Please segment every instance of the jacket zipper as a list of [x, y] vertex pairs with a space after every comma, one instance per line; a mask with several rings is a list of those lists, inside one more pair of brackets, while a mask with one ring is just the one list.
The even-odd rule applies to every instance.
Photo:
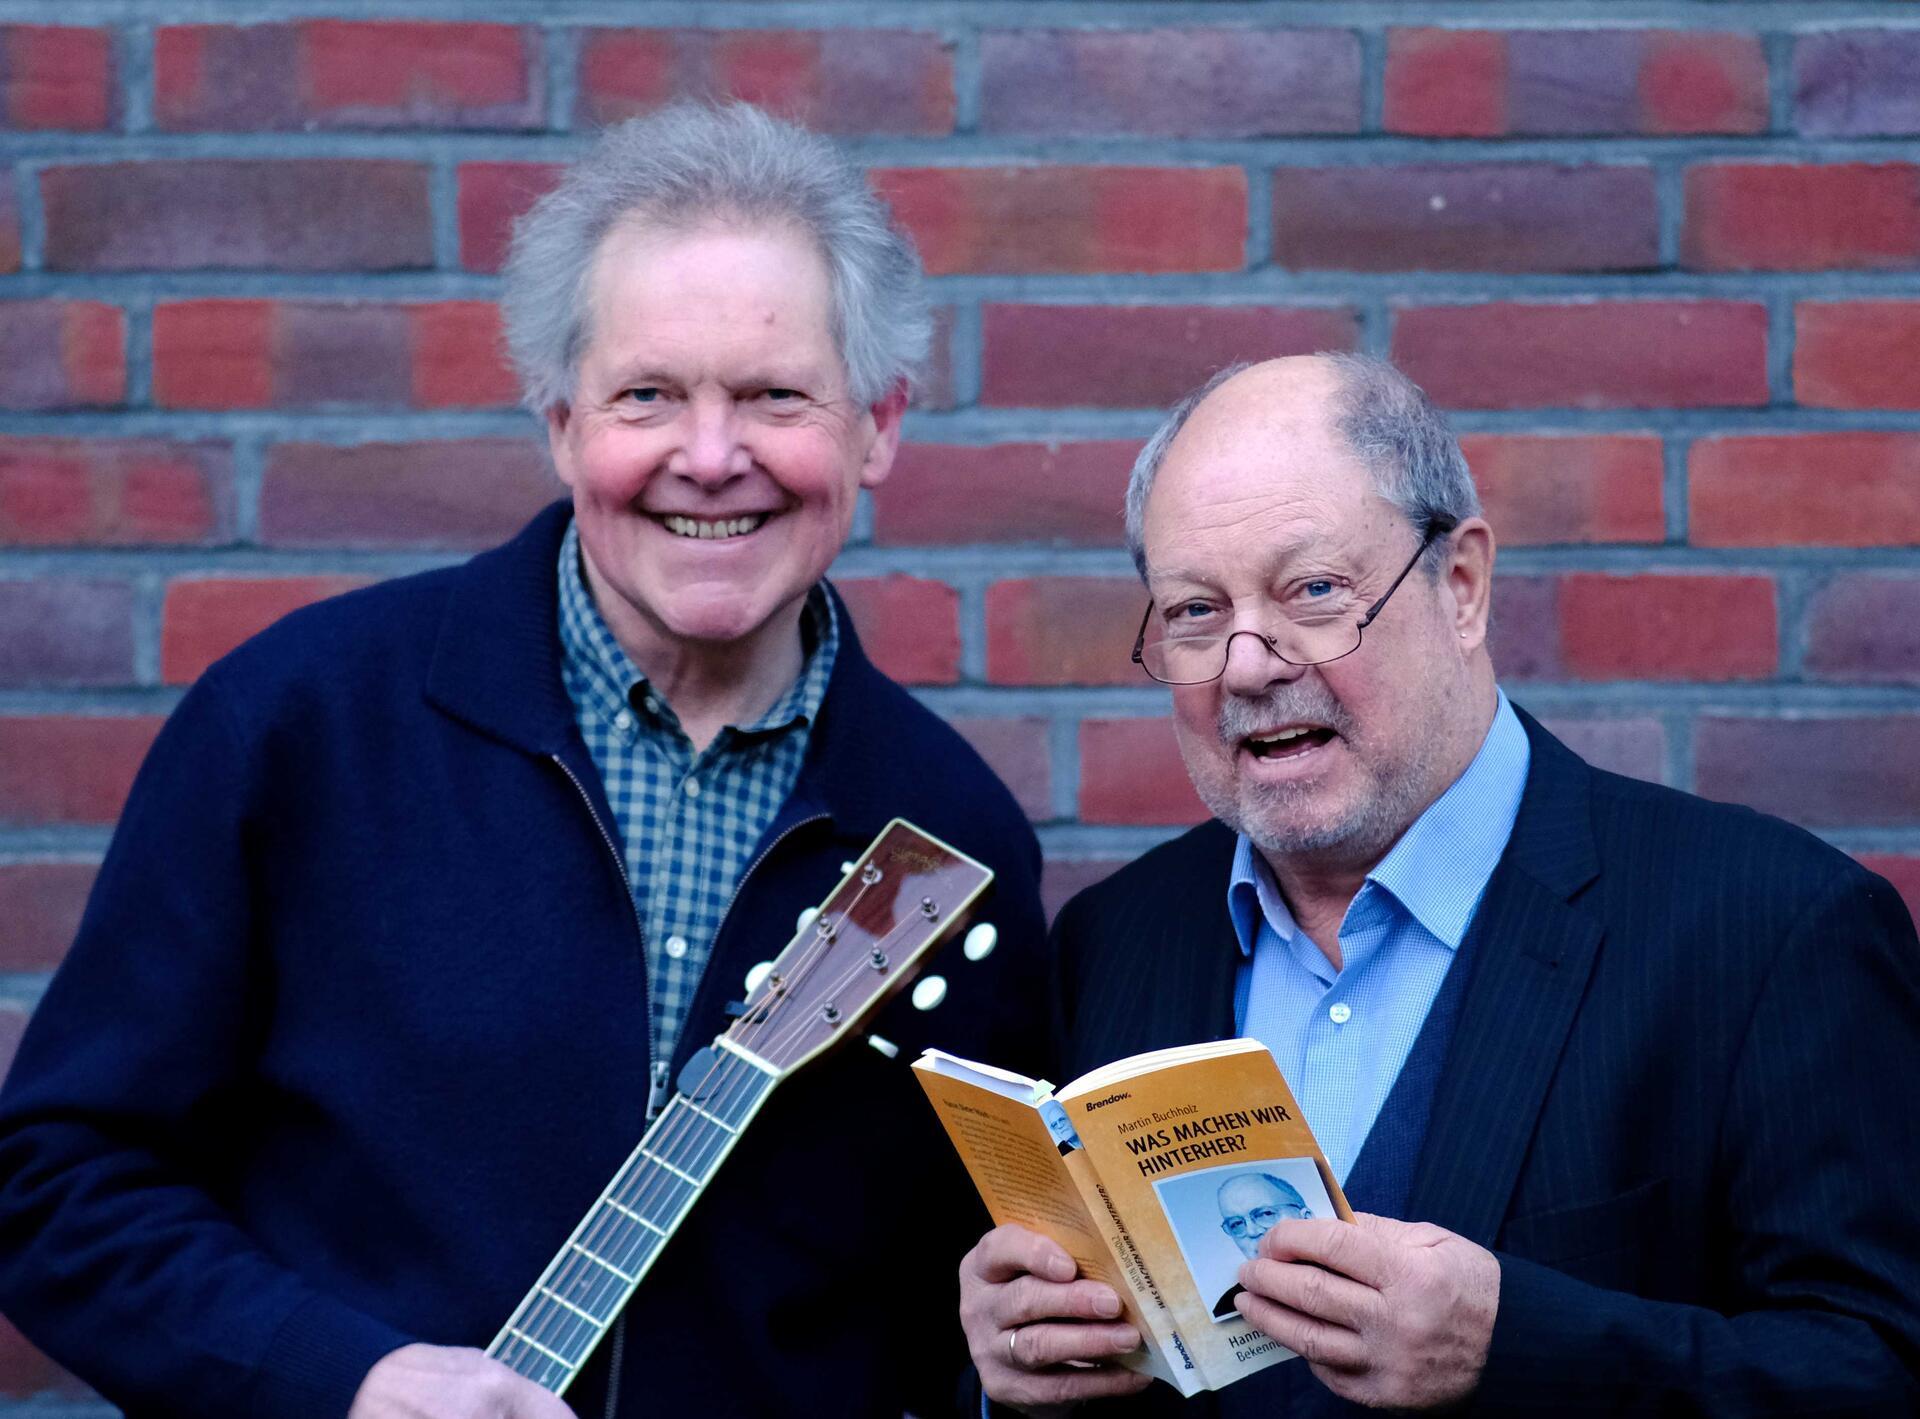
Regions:
[[[634, 902], [630, 878], [623, 857], [580, 779], [557, 753], [549, 756], [573, 786], [601, 838], [619, 874], [639, 945], [644, 980], [646, 964], [644, 927]], [[604, 1419], [616, 1419], [626, 1336], [627, 1314], [623, 1306], [610, 1334], [608, 1375]], [[663, 1095], [667, 1063], [653, 1060], [653, 1038], [649, 1008], [642, 1013], [647, 1035], [647, 1052], [650, 1063], [647, 1123], [651, 1123], [664, 1103]]]

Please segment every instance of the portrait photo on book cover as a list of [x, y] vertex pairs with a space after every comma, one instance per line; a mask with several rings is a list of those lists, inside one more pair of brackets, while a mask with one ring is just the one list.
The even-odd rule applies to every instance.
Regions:
[[1260, 1238], [1276, 1221], [1337, 1215], [1311, 1156], [1238, 1163], [1190, 1172], [1154, 1182], [1154, 1188], [1200, 1297], [1215, 1298], [1210, 1309], [1216, 1323], [1242, 1320], [1233, 1302], [1241, 1289], [1236, 1276], [1242, 1261], [1256, 1257]]

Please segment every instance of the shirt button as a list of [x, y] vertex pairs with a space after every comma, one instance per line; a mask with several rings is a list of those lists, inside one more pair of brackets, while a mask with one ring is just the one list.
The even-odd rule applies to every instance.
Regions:
[[688, 797], [697, 798], [700, 793], [700, 785], [696, 779], [690, 778], [685, 781], [684, 788], [685, 792]]
[[684, 938], [678, 935], [671, 935], [664, 944], [666, 953], [669, 957], [677, 960], [684, 958], [688, 950], [688, 944]]
[[634, 723], [633, 716], [624, 710], [617, 713], [613, 721], [616, 727], [623, 731], [631, 730]]
[[643, 702], [644, 706], [649, 713], [658, 714], [661, 708], [659, 700], [654, 695], [649, 695], [644, 698]]
[[1350, 1020], [1352, 1013], [1351, 1008], [1345, 1003], [1336, 1003], [1329, 1008], [1328, 1013], [1330, 1020], [1337, 1025], [1343, 1025]]

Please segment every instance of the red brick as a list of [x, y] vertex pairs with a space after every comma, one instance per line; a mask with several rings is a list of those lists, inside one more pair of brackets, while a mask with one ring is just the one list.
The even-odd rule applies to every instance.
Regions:
[[1807, 669], [1818, 677], [1859, 681], [1920, 682], [1920, 577], [1858, 573], [1837, 575], [1815, 594], [1808, 612], [1808, 647], [1805, 660]]
[[1392, 339], [1393, 358], [1437, 403], [1450, 408], [1500, 409], [1538, 407], [1619, 408], [1758, 406], [1767, 404], [1767, 315], [1761, 303], [1717, 300], [1650, 300], [1565, 304], [1490, 303], [1405, 309], [1397, 314]]
[[1574, 678], [1709, 681], [1767, 678], [1778, 668], [1778, 622], [1776, 590], [1772, 577], [1754, 576], [1571, 573], [1562, 577], [1557, 597], [1562, 663]]
[[961, 733], [1012, 793], [1029, 819], [1039, 823], [1056, 817], [1052, 807], [1052, 783], [1049, 721], [1039, 718], [967, 718], [952, 720], [952, 727]]
[[875, 541], [886, 544], [959, 544], [971, 542], [1029, 542], [1118, 547], [1123, 539], [1122, 509], [1126, 482], [1140, 443], [1121, 439], [1053, 444], [1025, 443], [982, 446], [906, 444], [890, 476], [877, 491]]
[[1665, 782], [1666, 730], [1659, 720], [1648, 718], [1605, 718], [1571, 719], [1547, 717], [1542, 722], [1547, 729], [1588, 762], [1604, 770], [1652, 782]]
[[1796, 401], [1804, 405], [1851, 409], [1920, 409], [1920, 301], [1875, 301], [1800, 302], [1795, 307], [1794, 388]]
[[1080, 726], [1080, 821], [1091, 824], [1186, 825], [1202, 821], [1209, 816], [1192, 787], [1178, 750], [1170, 719], [1087, 719]]
[[1558, 581], [1554, 577], [1502, 574], [1494, 581], [1489, 636], [1490, 655], [1502, 681], [1557, 680], [1563, 673], [1559, 648]]
[[536, 32], [506, 24], [314, 20], [299, 23], [300, 80], [307, 114], [324, 122], [380, 127], [413, 125], [486, 128], [537, 127], [543, 124], [540, 41]]
[[194, 408], [253, 408], [497, 406], [513, 402], [515, 387], [501, 349], [498, 308], [485, 300], [405, 305], [350, 302], [276, 302], [256, 300], [198, 300], [160, 303], [154, 314], [154, 399], [164, 406]]
[[1904, 546], [1920, 541], [1920, 433], [1851, 432], [1728, 436], [1700, 439], [1691, 446], [1689, 462], [1690, 540], [1704, 546], [1828, 545], [1833, 546]]
[[134, 592], [129, 581], [42, 577], [36, 579], [0, 580], [0, 686], [125, 686], [134, 679], [133, 644]]
[[49, 972], [59, 964], [73, 938], [98, 868], [93, 861], [28, 861], [0, 865], [0, 972]]
[[411, 396], [413, 404], [425, 408], [509, 406], [518, 400], [518, 384], [506, 355], [499, 308], [492, 301], [446, 301], [408, 306], [412, 361]]
[[1647, 33], [1638, 80], [1642, 132], [1665, 135], [1692, 134], [1759, 134], [1768, 127], [1768, 70], [1760, 36], [1748, 33], [1658, 31]]
[[1809, 137], [1875, 137], [1920, 134], [1920, 33], [1907, 29], [1870, 29], [1851, 26], [1830, 31], [1796, 34], [1793, 49], [1794, 123], [1798, 132]]
[[1903, 899], [1910, 916], [1920, 920], [1920, 856], [1868, 853], [1863, 853], [1856, 856], [1863, 866], [1887, 879]]
[[1228, 137], [1359, 132], [1361, 116], [1361, 56], [1358, 38], [1350, 32], [1330, 29], [1160, 28], [1147, 30], [1031, 29], [986, 32], [981, 38], [981, 130], [992, 133], [1098, 136], [1124, 134], [1164, 137]]
[[260, 536], [273, 545], [488, 547], [517, 531], [532, 514], [560, 493], [541, 451], [528, 439], [498, 438], [348, 446], [282, 443], [270, 451], [260, 496]]
[[[0, 1317], [0, 1398], [89, 1399], [92, 1392], [32, 1346], [11, 1323]], [[9, 1062], [27, 1018], [25, 1011], [10, 1007], [0, 1010], [0, 1076]]]
[[92, 301], [29, 300], [0, 303], [0, 344], [7, 356], [0, 364], [0, 407], [33, 410], [116, 405], [124, 399], [126, 387], [125, 316], [118, 307]]
[[1658, 265], [1658, 206], [1652, 170], [1644, 165], [1557, 165], [1542, 163], [1458, 163], [1403, 166], [1378, 165], [1277, 169], [1273, 175], [1273, 257], [1282, 267], [1379, 271], [1415, 270], [1579, 271], [1648, 268]]
[[1686, 172], [1682, 265], [1701, 270], [1817, 270], [1837, 268], [1889, 269], [1920, 264], [1920, 165], [1905, 163], [1807, 165], [1722, 162], [1696, 165]]
[[946, 583], [899, 574], [882, 577], [837, 580], [835, 584], [846, 600], [864, 648], [882, 672], [905, 684], [952, 684], [960, 678], [959, 593]]
[[382, 270], [432, 266], [432, 241], [426, 164], [387, 160], [274, 158], [258, 160], [161, 160], [47, 168], [40, 177], [46, 220], [46, 265], [53, 270], [178, 270], [259, 268], [289, 271]]
[[1507, 131], [1507, 51], [1502, 35], [1482, 31], [1395, 28], [1388, 31], [1383, 121], [1387, 131], [1422, 136], [1492, 137]]
[[1701, 718], [1695, 726], [1696, 784], [1703, 796], [1744, 803], [1809, 827], [1905, 827], [1920, 824], [1920, 716], [1901, 715], [1876, 717], [1762, 718]]
[[31, 825], [61, 823], [109, 824], [117, 818], [133, 778], [162, 722], [158, 716], [0, 716], [0, 822]]
[[241, 578], [229, 577], [178, 579], [168, 585], [162, 611], [162, 679], [168, 684], [184, 684], [193, 681], [216, 660], [295, 609], [367, 584], [369, 578], [349, 575]]
[[1662, 443], [1656, 435], [1522, 435], [1478, 434], [1460, 439], [1487, 515], [1502, 545], [1663, 541], [1664, 535]]
[[540, 126], [544, 118], [539, 40], [535, 33], [508, 25], [316, 20], [292, 24], [164, 26], [155, 38], [155, 112], [160, 127], [175, 130], [209, 130], [425, 126], [460, 128], [520, 128]]
[[942, 136], [954, 129], [955, 103], [951, 45], [936, 33], [853, 29], [794, 31], [766, 30], [588, 30], [582, 38], [577, 115], [585, 123], [604, 124], [657, 108], [675, 97], [692, 95], [744, 99], [824, 133]]
[[1768, 114], [1768, 75], [1761, 41], [1755, 34], [1682, 31], [1390, 29], [1385, 78], [1384, 124], [1388, 131], [1434, 137], [1488, 137], [1509, 135], [1756, 133], [1765, 131]]
[[0, 437], [0, 544], [27, 545], [99, 544], [116, 545], [207, 543], [224, 540], [231, 525], [231, 457], [225, 444], [177, 443], [156, 439], [102, 440]]
[[1043, 906], [1050, 922], [1073, 896], [1105, 879], [1123, 866], [1128, 859], [1120, 858], [1078, 859], [1061, 859], [1049, 856], [1043, 865], [1041, 891]]
[[461, 264], [472, 271], [497, 272], [503, 265], [510, 241], [512, 222], [556, 183], [563, 168], [558, 164], [500, 162], [461, 163], [458, 171], [457, 212]]
[[13, 129], [103, 130], [113, 122], [115, 83], [111, 33], [104, 29], [57, 26], [0, 25], [0, 124]]
[[992, 683], [1035, 685], [1145, 685], [1144, 674], [1128, 657], [1148, 599], [1138, 580], [1128, 578], [1046, 577], [1037, 579], [998, 581], [986, 593], [987, 675]]
[[21, 241], [17, 203], [12, 174], [0, 170], [0, 272], [13, 272], [19, 269], [21, 261]]
[[1161, 273], [1241, 270], [1244, 266], [1247, 211], [1246, 175], [1239, 169], [1063, 166], [879, 169], [870, 174], [875, 186], [914, 237], [928, 274], [985, 273]]
[[1071, 407], [1158, 408], [1177, 401], [1217, 370], [1235, 361], [1356, 348], [1358, 317], [1351, 307], [1297, 308], [1266, 306], [1108, 306], [987, 304], [983, 309], [981, 403], [995, 406], [1048, 408]]

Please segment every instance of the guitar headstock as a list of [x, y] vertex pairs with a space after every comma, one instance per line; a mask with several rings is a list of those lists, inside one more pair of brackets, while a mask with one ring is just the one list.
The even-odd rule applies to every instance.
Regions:
[[744, 1012], [726, 1033], [726, 1039], [784, 1075], [856, 1032], [891, 996], [908, 986], [936, 945], [956, 931], [991, 883], [994, 874], [982, 864], [901, 819], [894, 819], [850, 866], [842, 880], [748, 992]]

